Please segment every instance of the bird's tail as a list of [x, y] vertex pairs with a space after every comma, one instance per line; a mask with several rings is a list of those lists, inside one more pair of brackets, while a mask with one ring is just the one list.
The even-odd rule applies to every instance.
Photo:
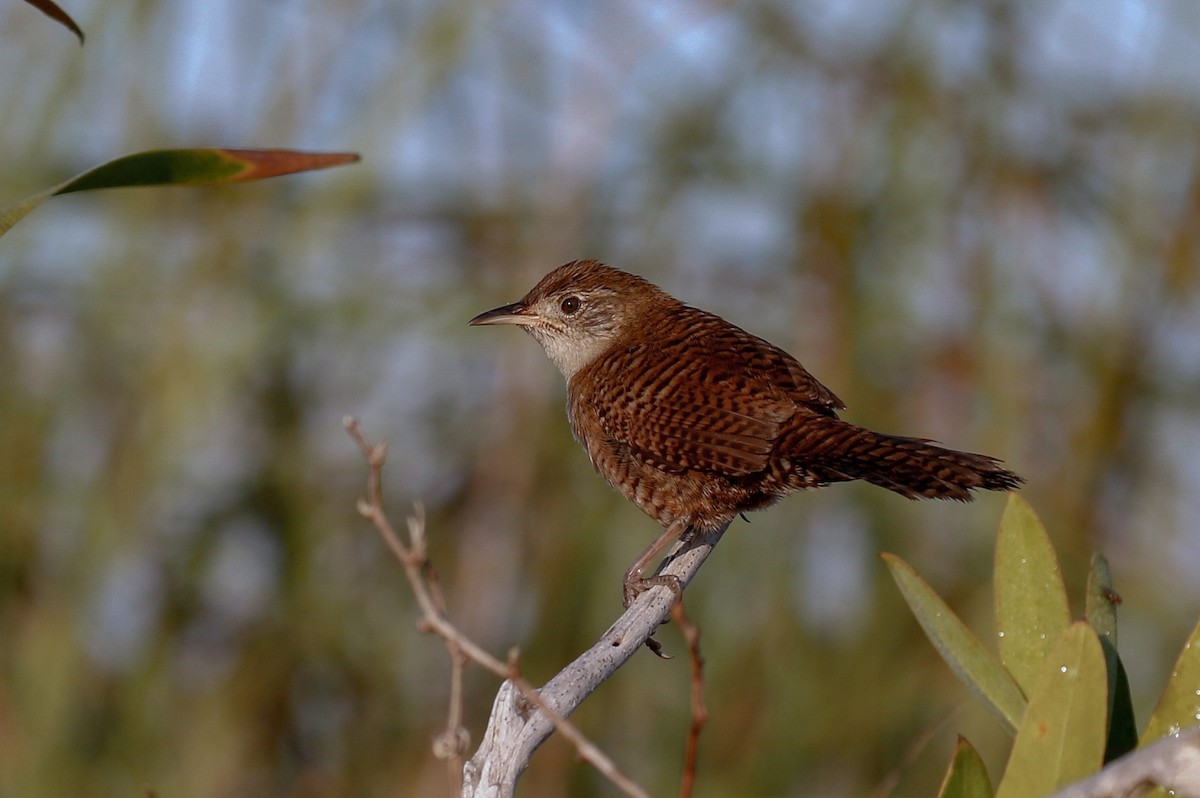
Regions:
[[990, 456], [947, 449], [927, 440], [878, 433], [832, 418], [809, 419], [786, 444], [795, 473], [820, 484], [860, 479], [895, 492], [910, 499], [929, 498], [971, 501], [973, 489], [1004, 491], [1018, 488], [1024, 482], [1020, 476], [1002, 467], [997, 459]]

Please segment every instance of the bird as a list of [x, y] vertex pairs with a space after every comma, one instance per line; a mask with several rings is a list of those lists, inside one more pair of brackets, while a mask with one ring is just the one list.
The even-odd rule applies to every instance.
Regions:
[[569, 262], [548, 273], [521, 300], [475, 315], [469, 326], [516, 325], [531, 335], [566, 379], [568, 424], [598, 473], [619, 492], [665, 528], [663, 532], [627, 570], [622, 590], [626, 607], [643, 591], [661, 583], [680, 595], [682, 587], [673, 576], [645, 576], [646, 569], [677, 539], [727, 525], [738, 515], [765, 508], [791, 493], [859, 479], [912, 499], [972, 500], [974, 490], [1017, 490], [1024, 480], [993, 457], [945, 448], [928, 439], [878, 433], [839, 418], [846, 405], [787, 352], [712, 313], [685, 304], [641, 277], [589, 258]]

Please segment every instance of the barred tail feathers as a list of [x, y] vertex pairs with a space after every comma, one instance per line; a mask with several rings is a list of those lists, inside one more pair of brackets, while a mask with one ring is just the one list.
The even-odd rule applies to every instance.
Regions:
[[1024, 480], [1018, 475], [1002, 467], [999, 460], [990, 456], [947, 449], [927, 440], [877, 433], [834, 418], [809, 418], [786, 442], [785, 451], [795, 470], [806, 481], [825, 483], [855, 480], [863, 480], [911, 499], [929, 498], [970, 502], [976, 489], [1003, 491], [1019, 488]]

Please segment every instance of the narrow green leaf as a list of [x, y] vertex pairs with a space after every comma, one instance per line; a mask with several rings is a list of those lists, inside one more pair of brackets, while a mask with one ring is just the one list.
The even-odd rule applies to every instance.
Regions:
[[1109, 640], [1115, 651], [1117, 644], [1117, 629], [1116, 606], [1120, 603], [1120, 599], [1114, 588], [1111, 569], [1105, 557], [1098, 553], [1093, 555], [1087, 586], [1086, 607], [1086, 617], [1101, 638]]
[[2, 236], [23, 217], [39, 205], [47, 198], [53, 195], [57, 186], [38, 193], [6, 207], [0, 209], [0, 236]]
[[1198, 624], [1178, 657], [1163, 694], [1158, 703], [1140, 740], [1141, 746], [1200, 723], [1200, 624]]
[[1111, 569], [1106, 559], [1100, 554], [1095, 554], [1092, 559], [1087, 588], [1086, 603], [1086, 614], [1088, 621], [1099, 636], [1105, 656], [1108, 676], [1108, 706], [1109, 728], [1104, 761], [1109, 762], [1134, 749], [1137, 744], [1137, 732], [1127, 675], [1117, 649], [1117, 625], [1116, 608], [1121, 601], [1113, 586]]
[[1070, 613], [1056, 555], [1040, 520], [1027, 502], [1014, 492], [1009, 498], [1000, 526], [996, 544], [994, 582], [998, 641], [1001, 659], [1027, 696], [1046, 657], [1070, 622]]
[[1116, 694], [1116, 681], [1118, 660], [1116, 606], [1119, 599], [1113, 588], [1111, 570], [1105, 558], [1099, 554], [1093, 554], [1087, 587], [1086, 602], [1086, 617], [1101, 639], [1106, 657], [1109, 679], [1109, 701], [1110, 719]]
[[82, 174], [59, 186], [55, 193], [60, 194], [103, 188], [160, 185], [212, 185], [261, 179], [302, 171], [308, 171], [355, 162], [359, 157], [352, 153], [318, 153], [283, 150], [247, 150], [216, 148], [147, 151], [115, 159]]
[[921, 577], [903, 560], [887, 552], [882, 555], [902, 594], [928, 637], [950, 667], [1002, 722], [1010, 732], [1016, 729], [1024, 713], [1026, 702], [1020, 688], [996, 657], [990, 653]]
[[[1114, 697], [1109, 709], [1109, 730], [1104, 759], [1106, 764], [1134, 750], [1138, 745], [1138, 735], [1128, 678], [1122, 662], [1118, 656], [1116, 660], [1115, 679], [1110, 679], [1114, 684]], [[1107, 651], [1109, 643], [1101, 637], [1102, 644]]]
[[1019, 728], [1005, 773], [997, 791], [997, 798], [1026, 798], [1045, 795], [1098, 771], [1102, 765], [1106, 742], [1107, 710], [1107, 679], [1104, 656], [1098, 637], [1090, 625], [1082, 621], [1071, 625], [1044, 660], [1030, 696], [1029, 705]]
[[993, 790], [984, 763], [970, 743], [964, 737], [959, 736], [954, 756], [937, 798], [992, 798]]
[[50, 196], [97, 189], [125, 187], [170, 185], [189, 186], [214, 185], [255, 180], [351, 163], [360, 158], [354, 153], [326, 153], [283, 150], [249, 150], [212, 148], [148, 151], [122, 157], [101, 165], [40, 193], [0, 210], [0, 236], [8, 231], [13, 225]]

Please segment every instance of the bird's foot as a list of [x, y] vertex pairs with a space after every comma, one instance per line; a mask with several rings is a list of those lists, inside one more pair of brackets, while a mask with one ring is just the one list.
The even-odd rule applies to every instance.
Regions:
[[623, 599], [624, 605], [627, 609], [639, 595], [657, 586], [665, 586], [673, 592], [675, 602], [681, 601], [683, 586], [679, 577], [669, 574], [661, 574], [654, 576], [646, 577], [627, 575], [623, 585]]
[[688, 530], [689, 526], [684, 521], [673, 521], [655, 541], [651, 543], [625, 573], [623, 587], [623, 599], [626, 610], [638, 595], [655, 586], [662, 585], [669, 587], [675, 595], [677, 602], [682, 596], [682, 582], [675, 576], [662, 574], [644, 578], [645, 573], [664, 551]]
[[[638, 577], [626, 579], [623, 586], [625, 608], [629, 607], [638, 595], [658, 586], [664, 586], [670, 589], [674, 595], [673, 605], [682, 604], [682, 581], [676, 576], [665, 573], [647, 578]], [[645, 645], [658, 657], [662, 659], [672, 659], [673, 657], [665, 652], [661, 643], [652, 636], [645, 640]], [[665, 618], [662, 623], [668, 623], [670, 618]]]
[[669, 660], [675, 658], [671, 655], [666, 653], [662, 644], [652, 636], [652, 637], [646, 639], [645, 646], [648, 648], [660, 659]]

